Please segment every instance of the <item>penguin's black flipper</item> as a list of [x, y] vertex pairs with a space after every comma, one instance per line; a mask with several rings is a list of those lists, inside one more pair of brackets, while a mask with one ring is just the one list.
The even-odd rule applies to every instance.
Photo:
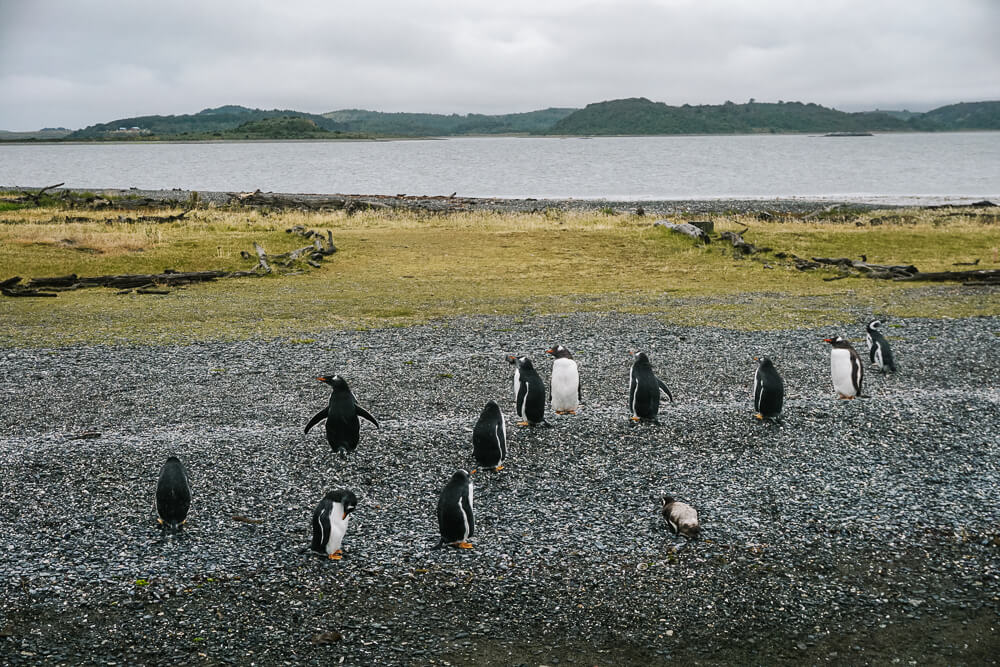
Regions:
[[359, 405], [355, 403], [356, 414], [360, 417], [362, 417], [374, 424], [376, 428], [379, 428], [379, 423], [376, 418], [369, 413], [369, 412]]
[[308, 423], [305, 428], [305, 433], [309, 433], [310, 429], [321, 421], [327, 418], [328, 412], [328, 407], [325, 407], [315, 415]]
[[657, 378], [657, 383], [659, 387], [662, 391], [666, 393], [671, 402], [673, 402], [672, 394], [663, 381]]

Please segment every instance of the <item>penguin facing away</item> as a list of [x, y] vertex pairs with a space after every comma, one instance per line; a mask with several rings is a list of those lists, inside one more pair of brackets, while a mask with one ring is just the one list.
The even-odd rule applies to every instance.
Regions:
[[675, 500], [669, 496], [663, 496], [661, 512], [673, 534], [682, 536], [688, 539], [697, 539], [700, 533], [700, 526], [697, 511], [689, 505]]
[[852, 400], [857, 396], [861, 395], [864, 373], [863, 366], [859, 355], [847, 340], [838, 335], [831, 338], [824, 339], [824, 342], [831, 344], [831, 375], [834, 387], [840, 399]]
[[557, 345], [545, 351], [554, 357], [551, 378], [550, 403], [553, 410], [560, 415], [570, 414], [575, 415], [581, 401], [579, 374], [577, 362], [573, 358], [571, 352], [562, 345]]
[[315, 552], [327, 554], [329, 559], [340, 560], [343, 552], [341, 548], [343, 539], [348, 527], [348, 515], [356, 509], [358, 501], [354, 493], [346, 489], [338, 489], [327, 493], [314, 510], [312, 517], [312, 526], [313, 534], [311, 548]]
[[523, 356], [508, 356], [507, 361], [515, 366], [514, 385], [516, 413], [521, 420], [517, 425], [524, 426], [548, 425], [544, 418], [545, 408], [545, 388], [544, 383], [534, 368], [530, 358]]
[[186, 517], [191, 503], [191, 492], [185, 470], [179, 459], [175, 456], [170, 456], [161, 468], [156, 491], [156, 508], [159, 516], [158, 521], [161, 528], [165, 533], [179, 532], [186, 521]]
[[347, 453], [353, 452], [357, 447], [360, 437], [360, 417], [365, 418], [378, 428], [380, 424], [368, 411], [358, 404], [346, 381], [338, 375], [326, 375], [315, 378], [331, 386], [332, 392], [328, 405], [313, 416], [305, 427], [305, 433], [322, 420], [326, 419], [326, 433], [331, 449], [345, 458]]
[[457, 470], [440, 494], [437, 509], [437, 513], [440, 536], [438, 547], [446, 545], [464, 549], [474, 548], [468, 541], [474, 534], [475, 526], [473, 512], [473, 482], [468, 472], [464, 470]]
[[490, 400], [485, 405], [473, 429], [473, 456], [480, 467], [501, 471], [507, 453], [505, 421], [502, 413], [496, 401]]
[[886, 370], [896, 373], [897, 369], [891, 349], [887, 340], [881, 333], [882, 322], [878, 320], [873, 320], [866, 325], [866, 340], [870, 358], [870, 362], [879, 369], [883, 374]]
[[658, 423], [657, 418], [660, 400], [660, 391], [664, 391], [672, 403], [672, 394], [665, 384], [655, 375], [647, 355], [643, 352], [633, 352], [633, 362], [629, 376], [629, 407], [632, 420]]
[[779, 421], [783, 405], [784, 387], [782, 378], [770, 359], [767, 357], [763, 357], [758, 360], [758, 364], [754, 377], [754, 408], [756, 412], [755, 416], [757, 420]]

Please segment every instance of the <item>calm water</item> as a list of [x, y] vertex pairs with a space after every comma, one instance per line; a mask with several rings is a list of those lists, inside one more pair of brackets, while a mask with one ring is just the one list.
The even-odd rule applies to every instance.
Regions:
[[0, 185], [42, 186], [64, 181], [68, 187], [248, 191], [257, 189], [282, 192], [440, 195], [455, 192], [462, 196], [503, 197], [642, 199], [765, 198], [789, 197], [846, 199], [889, 202], [964, 201], [983, 198], [1000, 199], [1000, 132], [974, 133], [892, 134], [853, 138], [829, 138], [797, 135], [580, 138], [459, 138], [443, 140], [356, 142], [291, 142], [119, 144], [0, 145]]

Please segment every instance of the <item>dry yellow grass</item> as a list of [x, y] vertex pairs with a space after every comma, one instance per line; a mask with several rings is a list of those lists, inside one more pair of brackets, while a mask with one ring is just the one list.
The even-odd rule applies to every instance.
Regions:
[[[0, 299], [0, 339], [15, 343], [81, 340], [166, 340], [303, 334], [326, 327], [392, 325], [460, 314], [617, 310], [658, 313], [676, 323], [714, 323], [747, 328], [802, 326], [836, 321], [860, 301], [885, 314], [1000, 314], [997, 296], [939, 299], [907, 298], [908, 285], [854, 278], [824, 283], [831, 272], [802, 272], [775, 258], [735, 260], [721, 243], [698, 248], [688, 239], [651, 226], [650, 217], [568, 212], [520, 214], [467, 213], [440, 216], [376, 212], [348, 216], [340, 212], [267, 214], [259, 211], [199, 209], [174, 223], [127, 222], [136, 212], [80, 213], [46, 210], [0, 212], [0, 277], [160, 272], [166, 270], [246, 269], [254, 263], [239, 256], [257, 241], [274, 254], [305, 245], [304, 239], [284, 232], [293, 225], [331, 231], [340, 250], [319, 269], [295, 276], [231, 280], [177, 290], [164, 297], [116, 296], [104, 289], [64, 293], [56, 299]], [[980, 268], [999, 268], [1000, 227], [993, 218], [944, 210], [863, 214], [840, 221], [806, 222], [789, 219], [765, 222], [746, 216], [712, 216], [719, 231], [748, 228], [747, 241], [804, 256], [857, 256], [863, 253], [875, 263], [914, 263], [923, 271], [952, 269], [955, 262], [980, 258]], [[741, 304], [746, 293], [778, 295], [767, 310]], [[873, 227], [868, 222], [881, 216], [883, 224]], [[90, 219], [65, 223], [67, 216]]]

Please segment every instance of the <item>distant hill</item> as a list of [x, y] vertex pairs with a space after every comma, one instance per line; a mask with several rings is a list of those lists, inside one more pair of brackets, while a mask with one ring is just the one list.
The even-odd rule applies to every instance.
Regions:
[[464, 114], [389, 113], [348, 108], [321, 114], [276, 109], [266, 110], [229, 105], [205, 109], [194, 114], [123, 118], [72, 132], [63, 128], [48, 128], [35, 132], [0, 132], [0, 141], [47, 140], [132, 140], [295, 139], [363, 137], [404, 137], [512, 134], [557, 135], [634, 135], [858, 132], [1000, 130], [1000, 100], [948, 105], [922, 114], [906, 111], [880, 111], [849, 113], [811, 103], [791, 102], [734, 104], [671, 106], [642, 97], [592, 103], [582, 109], [551, 108], [529, 112], [497, 115]]
[[558, 121], [577, 110], [569, 108], [550, 108], [537, 111], [501, 115], [463, 114], [388, 113], [353, 109], [334, 111], [322, 115], [344, 125], [348, 131], [385, 135], [406, 136], [442, 136], [488, 134], [544, 133]]
[[941, 107], [916, 116], [909, 121], [913, 129], [925, 131], [956, 130], [1000, 130], [1000, 101], [983, 101], [985, 102], [962, 103]]
[[885, 114], [873, 112], [847, 113], [810, 103], [790, 102], [737, 104], [730, 102], [721, 105], [671, 106], [641, 98], [632, 98], [591, 104], [559, 121], [549, 130], [549, 134], [589, 135], [710, 134], [808, 132], [854, 132], [908, 130], [906, 122]]
[[216, 108], [205, 109], [195, 114], [161, 116], [157, 115], [127, 118], [90, 126], [72, 133], [66, 139], [121, 139], [158, 137], [163, 138], [182, 138], [186, 135], [200, 135], [193, 138], [222, 137], [222, 133], [250, 122], [285, 117], [295, 117], [311, 121], [316, 127], [333, 132], [345, 130], [338, 123], [318, 114], [311, 114], [290, 110], [263, 110], [229, 105]]

